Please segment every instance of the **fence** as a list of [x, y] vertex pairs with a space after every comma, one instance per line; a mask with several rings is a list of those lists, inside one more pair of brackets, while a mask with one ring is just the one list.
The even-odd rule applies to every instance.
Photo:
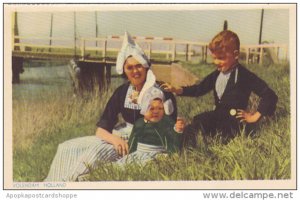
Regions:
[[[111, 36], [107, 38], [79, 38], [75, 40], [71, 38], [59, 37], [25, 37], [15, 36], [13, 39], [13, 47], [14, 51], [33, 54], [44, 54], [49, 56], [54, 55], [76, 56], [83, 61], [115, 62], [117, 53], [120, 49], [123, 39], [119, 36]], [[182, 60], [189, 61], [193, 60], [207, 62], [208, 52], [208, 43], [202, 42], [194, 42], [182, 40], [175, 40], [171, 38], [143, 37], [133, 37], [136, 42], [142, 47], [149, 58], [156, 61], [171, 61]], [[241, 45], [241, 58], [245, 60], [248, 63], [258, 63], [263, 64], [266, 55], [272, 62], [276, 63], [288, 60], [288, 47], [284, 44], [262, 44], [260, 45]]]

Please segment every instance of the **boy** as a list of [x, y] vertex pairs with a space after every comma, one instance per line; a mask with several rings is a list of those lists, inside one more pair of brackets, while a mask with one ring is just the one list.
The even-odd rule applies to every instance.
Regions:
[[[206, 77], [205, 77], [203, 81], [196, 85], [185, 87], [178, 87], [176, 88], [168, 84], [163, 84], [161, 87], [168, 91], [176, 93], [177, 95], [197, 97], [205, 94], [212, 90], [214, 91], [215, 107], [213, 111], [205, 112], [195, 116], [191, 124], [187, 133], [192, 139], [193, 146], [196, 146], [196, 141], [194, 136], [191, 136], [192, 133], [196, 134], [200, 129], [204, 137], [205, 140], [207, 136], [215, 136], [218, 132], [226, 142], [226, 140], [234, 137], [241, 127], [239, 122], [246, 122], [245, 130], [247, 135], [254, 130], [254, 125], [262, 116], [271, 115], [274, 113], [278, 97], [271, 88], [261, 79], [240, 64], [238, 61], [240, 46], [240, 42], [237, 34], [229, 30], [225, 30], [216, 35], [212, 40], [208, 46], [212, 54], [217, 69]], [[256, 112], [251, 113], [246, 110], [251, 92], [253, 92], [261, 98]]]
[[123, 157], [117, 161], [117, 164], [122, 166], [124, 164], [133, 163], [143, 164], [152, 159], [159, 153], [174, 153], [178, 151], [180, 146], [181, 134], [184, 128], [184, 122], [181, 120], [177, 120], [176, 124], [168, 115], [172, 114], [173, 110], [169, 100], [164, 102], [164, 96], [162, 91], [155, 87], [148, 89], [143, 99], [141, 107], [141, 113], [144, 117], [137, 120], [134, 125], [133, 129], [128, 142], [129, 148], [129, 154]]

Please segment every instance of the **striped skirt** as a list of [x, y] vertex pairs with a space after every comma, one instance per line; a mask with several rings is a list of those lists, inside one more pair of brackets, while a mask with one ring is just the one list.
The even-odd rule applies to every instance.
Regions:
[[[63, 143], [58, 146], [57, 152], [53, 160], [47, 178], [43, 181], [47, 182], [72, 181], [80, 181], [80, 178], [83, 177], [89, 173], [89, 169], [97, 168], [99, 163], [108, 162], [113, 162], [121, 158], [117, 153], [112, 144], [110, 144], [96, 136], [86, 136], [69, 140]], [[118, 130], [113, 130], [113, 134], [115, 134], [124, 139], [128, 139], [132, 129], [133, 125], [126, 122], [126, 126]]]
[[116, 165], [122, 167], [127, 164], [137, 164], [142, 166], [148, 162], [149, 161], [153, 160], [157, 154], [166, 152], [165, 151], [165, 148], [162, 146], [158, 146], [140, 143], [138, 143], [136, 151], [123, 157], [116, 161]]
[[51, 165], [49, 173], [47, 177], [44, 181], [46, 182], [65, 181], [78, 181], [78, 178], [85, 175], [89, 173], [89, 169], [94, 169], [99, 162], [111, 162], [115, 161], [120, 158], [112, 145], [102, 140], [96, 136], [87, 136], [69, 140], [59, 145], [57, 152]]

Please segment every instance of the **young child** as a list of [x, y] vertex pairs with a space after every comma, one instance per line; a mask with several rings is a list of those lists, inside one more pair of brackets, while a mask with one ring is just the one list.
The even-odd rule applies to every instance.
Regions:
[[[254, 130], [255, 124], [262, 116], [271, 115], [274, 113], [278, 98], [272, 89], [271, 90], [264, 81], [241, 65], [238, 61], [240, 46], [240, 42], [237, 34], [229, 30], [225, 30], [217, 34], [212, 40], [209, 45], [209, 47], [217, 69], [206, 77], [198, 84], [187, 87], [174, 87], [169, 84], [163, 84], [161, 87], [168, 91], [174, 92], [178, 95], [196, 97], [201, 96], [213, 90], [215, 103], [215, 107], [213, 111], [205, 112], [195, 116], [190, 126], [185, 128], [191, 130], [186, 133], [192, 138], [193, 147], [197, 144], [196, 139], [192, 133], [197, 134], [198, 130], [202, 132], [204, 139], [208, 136], [214, 136], [219, 132], [224, 140], [229, 139], [234, 137], [241, 128], [241, 122], [245, 122], [246, 124], [245, 130], [247, 135]], [[246, 111], [251, 92], [253, 92], [261, 98], [256, 112], [252, 113]]]
[[164, 102], [164, 96], [162, 91], [155, 87], [151, 87], [146, 93], [143, 98], [141, 108], [141, 113], [144, 117], [137, 120], [134, 125], [133, 129], [128, 142], [129, 148], [129, 154], [123, 157], [117, 161], [117, 164], [121, 165], [135, 162], [133, 163], [143, 164], [148, 161], [153, 159], [157, 154], [162, 153], [173, 153], [179, 150], [181, 138], [181, 134], [184, 128], [184, 122], [178, 118], [176, 124], [168, 115], [172, 114], [173, 110], [172, 104], [170, 104], [169, 100]]

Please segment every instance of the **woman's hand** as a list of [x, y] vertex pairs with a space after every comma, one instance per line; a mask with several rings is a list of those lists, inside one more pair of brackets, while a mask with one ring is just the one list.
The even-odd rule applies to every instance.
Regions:
[[126, 141], [119, 137], [115, 135], [111, 135], [113, 136], [112, 142], [112, 146], [113, 145], [118, 154], [124, 156], [128, 154], [128, 149], [129, 149], [127, 141]]
[[258, 121], [258, 120], [261, 116], [261, 113], [257, 112], [256, 112], [253, 114], [249, 112], [243, 111], [245, 110], [238, 109], [238, 111], [236, 117], [238, 119], [240, 119], [240, 122], [254, 123]]
[[179, 133], [182, 133], [185, 127], [185, 120], [183, 118], [179, 117], [177, 117], [177, 120], [175, 126], [175, 131]]
[[118, 136], [112, 134], [106, 130], [102, 128], [98, 127], [96, 131], [96, 136], [101, 138], [103, 140], [113, 145], [118, 154], [123, 156], [127, 155], [129, 151], [128, 150], [128, 145], [126, 141], [122, 139]]
[[182, 94], [183, 90], [181, 87], [177, 87], [170, 85], [172, 84], [166, 83], [162, 83], [164, 84], [160, 85], [160, 89], [161, 88], [166, 91], [169, 92], [175, 93], [177, 95]]

